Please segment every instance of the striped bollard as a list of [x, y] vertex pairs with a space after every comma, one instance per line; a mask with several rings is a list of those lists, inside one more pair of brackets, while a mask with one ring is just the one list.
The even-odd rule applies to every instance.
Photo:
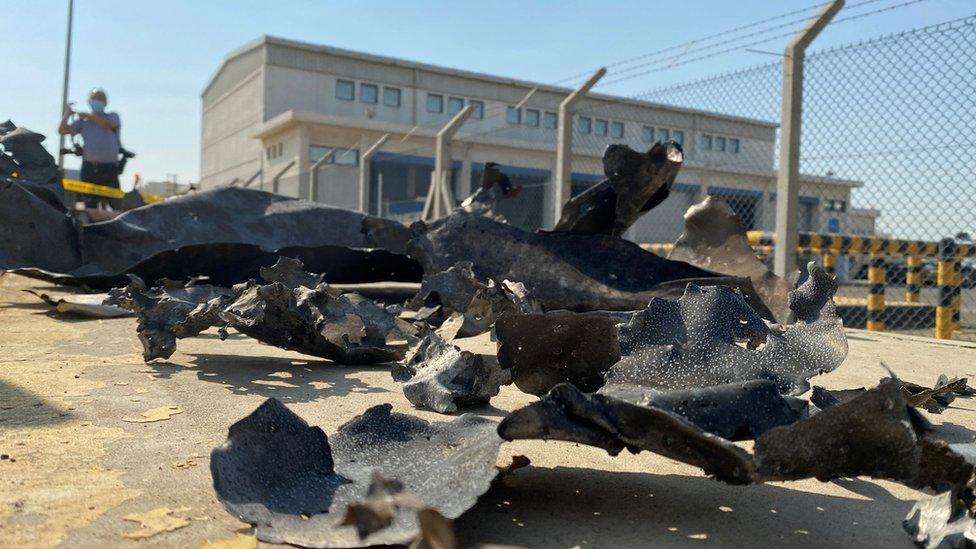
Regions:
[[906, 273], [906, 289], [905, 300], [909, 303], [917, 303], [920, 301], [921, 279], [921, 269], [922, 261], [920, 257], [916, 255], [909, 255], [906, 259], [907, 268]]
[[956, 280], [955, 271], [955, 244], [953, 240], [948, 238], [940, 241], [939, 245], [937, 269], [938, 303], [936, 308], [935, 331], [935, 337], [941, 339], [952, 339], [952, 333], [954, 328], [953, 317], [953, 307], [954, 289]]
[[836, 266], [838, 258], [838, 255], [832, 251], [831, 251], [822, 257], [824, 269], [827, 274], [833, 277], [836, 277]]
[[884, 331], [885, 327], [882, 317], [885, 306], [885, 256], [883, 250], [872, 247], [868, 272], [869, 293], [867, 301], [867, 330], [872, 331]]

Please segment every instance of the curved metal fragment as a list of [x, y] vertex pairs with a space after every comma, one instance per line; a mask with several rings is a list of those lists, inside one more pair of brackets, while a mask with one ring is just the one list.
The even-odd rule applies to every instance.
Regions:
[[485, 403], [499, 393], [500, 386], [509, 382], [508, 372], [502, 369], [492, 357], [484, 357], [461, 349], [447, 342], [434, 331], [429, 331], [418, 344], [409, 360], [394, 367], [393, 374], [394, 379], [403, 382], [403, 392], [407, 399], [416, 406], [428, 408], [442, 413], [453, 412], [466, 405]]
[[684, 215], [684, 231], [675, 243], [667, 258], [672, 260], [681, 261], [710, 271], [749, 278], [757, 292], [778, 322], [787, 323], [791, 321], [788, 297], [791, 287], [787, 281], [773, 274], [757, 257], [749, 242], [746, 232], [734, 211], [722, 200], [709, 196], [702, 202], [691, 206]]
[[570, 199], [563, 207], [561, 216], [553, 231], [578, 234], [601, 234], [620, 236], [644, 213], [658, 205], [668, 197], [672, 185], [683, 162], [682, 147], [673, 141], [655, 143], [646, 153], [639, 153], [626, 145], [614, 144], [607, 147], [603, 156], [604, 172], [608, 178]]
[[535, 439], [570, 441], [599, 447], [616, 456], [624, 447], [635, 453], [644, 450], [653, 452], [675, 460], [702, 468], [706, 473], [731, 484], [747, 484], [759, 481], [749, 453], [727, 440], [706, 432], [687, 420], [671, 412], [650, 406], [642, 406], [602, 394], [585, 394], [569, 383], [557, 385], [537, 402], [510, 413], [498, 426], [498, 433], [504, 440]]
[[903, 527], [917, 545], [929, 549], [962, 549], [976, 547], [976, 519], [972, 510], [950, 490], [919, 501], [913, 507], [902, 523]]
[[500, 441], [492, 421], [465, 414], [449, 422], [427, 422], [410, 416], [392, 413], [390, 405], [374, 406], [341, 427], [328, 440], [319, 428], [311, 427], [272, 398], [257, 411], [232, 427], [227, 443], [212, 453], [211, 469], [218, 498], [229, 512], [256, 526], [256, 537], [268, 543], [286, 543], [307, 547], [361, 547], [407, 543], [420, 533], [414, 504], [393, 507], [387, 526], [360, 536], [355, 526], [344, 524], [348, 508], [368, 499], [375, 474], [400, 482], [403, 492], [412, 493], [423, 505], [452, 520], [474, 505], [498, 472], [495, 466]]
[[[813, 376], [834, 370], [843, 362], [848, 349], [841, 319], [836, 314], [831, 298], [836, 286], [822, 268], [810, 263], [810, 278], [791, 294], [790, 302], [798, 320], [781, 333], [773, 332], [737, 291], [723, 286], [706, 287], [688, 286], [684, 295], [676, 301], [653, 300], [625, 326], [621, 327], [621, 351], [624, 356], [607, 374], [607, 383], [626, 383], [665, 389], [701, 387], [754, 379], [773, 380], [785, 394], [801, 394], [809, 388], [808, 380]], [[751, 343], [750, 348], [737, 345], [739, 341]]]
[[620, 359], [620, 348], [617, 341], [617, 327], [613, 319], [601, 313], [575, 313], [568, 311], [553, 311], [543, 314], [502, 315], [495, 323], [495, 333], [498, 344], [497, 356], [502, 368], [511, 372], [512, 380], [519, 389], [530, 394], [543, 395], [560, 383], [568, 382], [587, 392], [594, 391], [603, 385], [605, 372]]

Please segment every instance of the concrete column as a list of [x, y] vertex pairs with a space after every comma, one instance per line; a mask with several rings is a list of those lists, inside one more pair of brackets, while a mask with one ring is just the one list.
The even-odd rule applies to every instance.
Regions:
[[557, 222], [561, 215], [562, 206], [571, 198], [572, 151], [574, 126], [573, 121], [573, 108], [583, 97], [606, 73], [606, 68], [601, 67], [578, 88], [567, 96], [559, 105], [558, 114], [557, 142], [553, 200], [549, 208], [552, 212], [553, 225]]
[[309, 188], [309, 174], [308, 169], [310, 162], [310, 157], [309, 153], [310, 141], [309, 128], [303, 125], [298, 128], [298, 151], [297, 155], [298, 163], [298, 185], [297, 191], [298, 198], [307, 198], [311, 196]]
[[456, 194], [466, 197], [471, 195], [474, 191], [474, 184], [471, 180], [472, 176], [471, 159], [471, 144], [465, 144], [463, 147], [462, 162]]
[[422, 219], [431, 220], [446, 216], [454, 206], [454, 200], [450, 185], [450, 176], [452, 159], [451, 152], [451, 140], [471, 114], [474, 108], [468, 105], [454, 116], [437, 134], [435, 148], [435, 166], [423, 213]]
[[777, 184], [776, 225], [776, 243], [774, 259], [774, 271], [778, 276], [786, 278], [796, 269], [798, 232], [798, 217], [800, 132], [802, 109], [803, 63], [806, 48], [844, 5], [844, 0], [831, 0], [790, 42], [784, 50], [779, 169]]
[[389, 133], [384, 135], [365, 151], [361, 155], [359, 169], [359, 211], [365, 213], [369, 213], [370, 183], [370, 165], [372, 156], [384, 145], [389, 138]]

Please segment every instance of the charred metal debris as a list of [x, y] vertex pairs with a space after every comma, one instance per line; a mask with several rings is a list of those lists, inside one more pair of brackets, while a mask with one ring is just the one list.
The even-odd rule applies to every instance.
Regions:
[[[212, 452], [211, 469], [216, 495], [229, 512], [255, 526], [259, 540], [313, 547], [349, 547], [411, 543], [452, 547], [456, 543], [450, 521], [468, 510], [492, 484], [501, 440], [560, 440], [602, 448], [611, 453], [650, 451], [700, 468], [707, 474], [729, 484], [861, 476], [889, 479], [939, 494], [915, 507], [903, 524], [916, 543], [927, 547], [970, 546], [975, 542], [973, 445], [947, 445], [921, 411], [939, 413], [957, 397], [974, 395], [966, 380], [942, 377], [930, 388], [887, 377], [877, 387], [833, 391], [816, 386], [806, 400], [811, 378], [837, 369], [847, 356], [847, 341], [833, 302], [837, 282], [814, 264], [800, 287], [772, 275], [754, 255], [740, 221], [726, 205], [710, 198], [686, 212], [684, 232], [665, 259], [619, 237], [639, 218], [667, 198], [684, 157], [674, 142], [658, 143], [644, 154], [619, 144], [607, 148], [603, 161], [606, 179], [567, 202], [553, 231], [528, 232], [509, 224], [495, 210], [496, 201], [517, 199], [519, 191], [495, 164], [487, 163], [480, 188], [445, 218], [407, 228], [397, 222], [234, 186], [201, 192], [130, 210], [106, 222], [86, 224], [70, 216], [60, 201], [58, 177], [38, 135], [5, 122], [0, 131], [0, 268], [59, 282], [110, 290], [106, 298], [38, 295], [53, 306], [100, 315], [135, 314], [146, 361], [173, 356], [177, 341], [215, 327], [223, 338], [230, 328], [268, 344], [345, 364], [389, 364], [409, 403], [445, 414], [488, 403], [507, 384], [540, 398], [496, 421], [469, 414], [433, 424], [382, 405], [368, 409], [327, 436], [272, 398], [230, 428], [226, 443]], [[420, 281], [420, 292], [406, 304], [376, 302], [334, 285], [377, 281]], [[459, 339], [489, 333], [496, 352], [469, 352]]]

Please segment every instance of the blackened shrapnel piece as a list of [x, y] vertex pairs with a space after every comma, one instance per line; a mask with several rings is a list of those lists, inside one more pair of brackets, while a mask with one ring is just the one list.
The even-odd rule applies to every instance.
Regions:
[[567, 311], [552, 311], [544, 314], [501, 315], [495, 323], [495, 333], [498, 343], [497, 357], [502, 368], [510, 371], [514, 383], [523, 392], [541, 396], [560, 383], [569, 382], [585, 392], [595, 391], [603, 385], [605, 372], [621, 358], [615, 322], [608, 316], [596, 313], [575, 313]]
[[[790, 295], [800, 296], [789, 302], [798, 304], [822, 303], [822, 308], [816, 311], [804, 305], [797, 305], [797, 322], [786, 327], [782, 333], [773, 332], [738, 292], [725, 286], [702, 287], [689, 285], [684, 295], [677, 301], [654, 299], [626, 325], [621, 327], [621, 353], [625, 356], [607, 373], [607, 383], [626, 383], [662, 389], [675, 389], [701, 387], [754, 379], [768, 379], [774, 381], [783, 393], [800, 394], [807, 391], [810, 377], [834, 370], [843, 362], [848, 349], [841, 319], [837, 316], [830, 297], [836, 286], [822, 283], [829, 275], [811, 262], [809, 279]], [[760, 348], [747, 348], [737, 345], [736, 341], [765, 342]]]
[[60, 213], [68, 213], [64, 202], [65, 198], [60, 173], [53, 157], [42, 145], [46, 136], [21, 127], [17, 127], [9, 120], [0, 126], [0, 181], [16, 182], [44, 202]]
[[867, 476], [907, 481], [917, 475], [921, 451], [902, 396], [900, 381], [885, 378], [879, 386], [791, 425], [771, 429], [758, 438], [754, 449], [757, 469], [766, 480], [793, 480], [814, 477], [824, 481], [840, 477]]
[[483, 208], [492, 209], [499, 199], [512, 198], [518, 195], [523, 188], [513, 185], [507, 175], [500, 171], [497, 162], [486, 162], [484, 168], [481, 183], [478, 190], [462, 202], [461, 208], [470, 210]]
[[903, 527], [917, 545], [929, 549], [964, 549], [976, 546], [976, 520], [964, 502], [960, 501], [951, 490], [926, 498], [916, 503], [902, 522]]
[[708, 474], [730, 484], [750, 484], [758, 480], [749, 454], [728, 440], [706, 432], [680, 416], [651, 406], [642, 406], [602, 394], [585, 394], [571, 384], [559, 384], [537, 402], [512, 412], [498, 425], [498, 433], [504, 440], [535, 439], [568, 441], [599, 447], [616, 456], [624, 447], [632, 452], [649, 451], [701, 468]]
[[957, 396], [971, 397], [976, 393], [973, 389], [969, 387], [967, 378], [954, 378], [950, 380], [947, 375], [941, 374], [932, 388], [909, 382], [903, 381], [904, 390], [903, 394], [910, 405], [922, 408], [929, 412], [938, 414], [951, 404]]
[[234, 292], [225, 288], [204, 284], [190, 284], [184, 287], [169, 287], [165, 285], [149, 289], [143, 280], [134, 275], [129, 275], [131, 281], [127, 286], [110, 290], [104, 303], [132, 311], [138, 316], [137, 333], [144, 349], [143, 357], [146, 362], [159, 358], [169, 358], [176, 351], [176, 340], [197, 335], [210, 327], [223, 324], [219, 317], [219, 313], [224, 305], [230, 302]]
[[667, 257], [672, 260], [681, 261], [711, 271], [735, 276], [748, 277], [765, 304], [773, 314], [776, 321], [785, 324], [791, 321], [788, 295], [791, 288], [788, 282], [774, 275], [757, 257], [751, 246], [741, 221], [724, 201], [709, 196], [703, 202], [690, 206], [684, 215], [684, 230]]
[[323, 282], [324, 275], [306, 272], [302, 261], [298, 259], [283, 256], [278, 258], [275, 264], [270, 267], [261, 267], [259, 271], [261, 278], [268, 283], [272, 283], [279, 282], [291, 288], [296, 288], [301, 286], [309, 288], [314, 288]]
[[664, 391], [624, 384], [607, 385], [600, 389], [599, 393], [635, 404], [657, 408], [680, 416], [707, 432], [731, 440], [752, 440], [774, 427], [792, 424], [808, 415], [806, 401], [794, 397], [782, 396], [774, 382], [764, 380], [753, 380], [709, 387]]
[[421, 339], [409, 360], [393, 369], [393, 379], [403, 382], [403, 393], [414, 406], [425, 407], [442, 413], [455, 412], [462, 406], [485, 403], [498, 393], [501, 385], [509, 381], [507, 373], [500, 368], [497, 362], [461, 349], [446, 341], [432, 329]]
[[608, 178], [570, 199], [563, 207], [561, 216], [553, 231], [578, 234], [602, 234], [619, 237], [644, 213], [658, 205], [669, 195], [671, 187], [683, 161], [682, 147], [673, 141], [655, 143], [646, 153], [636, 152], [626, 145], [613, 144], [607, 147], [603, 156], [604, 173]]
[[403, 347], [393, 343], [407, 343], [413, 340], [412, 328], [405, 322], [395, 318], [374, 302], [353, 294], [340, 295], [326, 284], [311, 288], [302, 287], [292, 288], [277, 282], [266, 285], [249, 283], [235, 288], [237, 294], [233, 302], [226, 305], [220, 313], [220, 318], [230, 326], [243, 333], [265, 343], [346, 364], [371, 364], [389, 362], [402, 359], [404, 355]]
[[396, 506], [389, 524], [361, 538], [355, 527], [343, 524], [349, 507], [367, 500], [375, 475], [400, 482], [403, 492], [411, 493], [424, 505], [453, 520], [472, 507], [497, 474], [495, 466], [500, 441], [492, 421], [465, 414], [449, 422], [428, 422], [407, 415], [392, 413], [390, 404], [375, 406], [340, 427], [328, 440], [318, 427], [310, 427], [273, 398], [232, 428], [227, 444], [213, 451], [211, 466], [217, 496], [228, 511], [256, 527], [256, 535], [261, 541], [311, 547], [359, 547], [406, 544], [419, 534], [415, 504]]
[[513, 281], [522, 282], [532, 298], [545, 310], [564, 309], [578, 311], [609, 310], [631, 310], [643, 308], [652, 297], [679, 297], [688, 283], [731, 285], [742, 289], [751, 304], [766, 315], [765, 308], [748, 279], [726, 277], [679, 262], [670, 261], [644, 250], [634, 243], [612, 236], [557, 233], [530, 233], [488, 215], [481, 209], [470, 211], [458, 208], [448, 216], [431, 223], [417, 222], [411, 226], [412, 236], [408, 253], [420, 263], [425, 273], [443, 272], [462, 261], [470, 261], [477, 280]]

